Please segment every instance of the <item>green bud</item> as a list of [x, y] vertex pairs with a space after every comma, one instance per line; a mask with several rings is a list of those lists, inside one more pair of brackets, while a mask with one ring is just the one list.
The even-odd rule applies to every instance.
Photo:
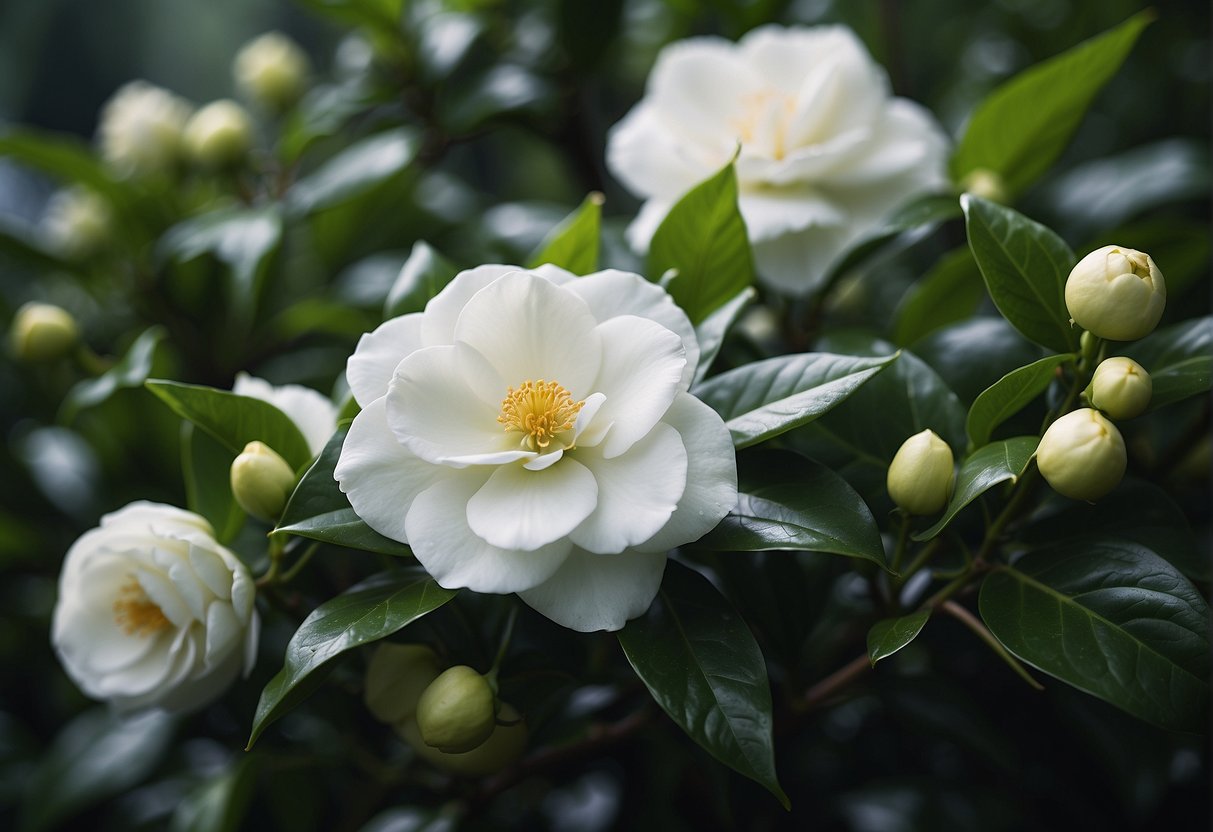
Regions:
[[1114, 419], [1129, 419], [1144, 413], [1152, 397], [1152, 381], [1149, 374], [1140, 364], [1126, 357], [1112, 357], [1099, 364], [1087, 389], [1087, 397], [1092, 405]]
[[210, 103], [197, 111], [185, 125], [183, 140], [186, 152], [191, 161], [202, 168], [217, 169], [235, 166], [245, 159], [251, 147], [253, 130], [251, 120], [243, 107], [231, 100], [225, 99]]
[[1071, 271], [1065, 287], [1065, 301], [1073, 321], [1098, 337], [1120, 341], [1139, 339], [1152, 331], [1160, 320], [1166, 303], [1166, 286], [1162, 275], [1152, 259], [1143, 252], [1116, 246], [1105, 246], [1086, 255]]
[[1123, 478], [1127, 462], [1127, 455], [1123, 438], [1115, 425], [1094, 409], [1084, 408], [1067, 414], [1056, 420], [1044, 434], [1036, 452], [1039, 470], [1051, 487], [1060, 494], [1076, 499], [1092, 501], [1110, 492]]
[[395, 725], [397, 732], [414, 750], [422, 758], [436, 766], [452, 773], [465, 776], [488, 776], [503, 770], [520, 757], [525, 749], [528, 738], [528, 731], [518, 712], [511, 705], [502, 703], [499, 716], [503, 722], [514, 724], [496, 725], [488, 739], [472, 750], [461, 753], [446, 753], [430, 746], [423, 742], [416, 719], [407, 719]]
[[495, 695], [487, 679], [466, 665], [458, 665], [445, 670], [424, 691], [417, 706], [416, 721], [425, 744], [447, 753], [462, 753], [472, 750], [484, 742], [492, 734], [496, 718]]
[[233, 73], [238, 90], [248, 99], [273, 112], [281, 112], [293, 105], [304, 91], [309, 68], [307, 56], [293, 40], [278, 32], [269, 32], [245, 44], [238, 53], [233, 64]]
[[886, 480], [888, 493], [898, 507], [912, 515], [929, 515], [940, 511], [948, 501], [952, 490], [954, 459], [950, 446], [931, 430], [927, 429], [907, 439], [898, 450], [889, 467]]
[[54, 305], [30, 301], [20, 308], [14, 317], [10, 334], [10, 345], [15, 356], [20, 360], [33, 363], [52, 361], [66, 356], [75, 345], [79, 337], [79, 331], [75, 319], [66, 310]]
[[49, 201], [42, 223], [43, 233], [50, 248], [70, 260], [82, 261], [104, 250], [112, 237], [113, 225], [113, 213], [107, 200], [87, 187], [77, 186], [58, 191]]
[[961, 182], [962, 191], [972, 194], [983, 199], [999, 203], [1008, 203], [1008, 196], [1003, 179], [997, 172], [984, 168], [977, 168], [968, 173]]
[[286, 461], [270, 447], [259, 441], [247, 443], [242, 453], [235, 458], [230, 468], [230, 482], [233, 495], [240, 507], [250, 515], [269, 522], [276, 522], [296, 484], [295, 473]]
[[432, 649], [425, 645], [382, 643], [376, 649], [369, 664], [365, 680], [364, 702], [376, 719], [386, 723], [396, 723], [413, 717], [422, 694], [440, 673], [438, 658]]

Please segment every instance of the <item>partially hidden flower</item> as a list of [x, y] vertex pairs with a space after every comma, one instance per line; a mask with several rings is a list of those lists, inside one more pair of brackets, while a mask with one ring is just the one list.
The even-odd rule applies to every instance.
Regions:
[[717, 413], [687, 392], [700, 353], [693, 327], [663, 289], [634, 274], [608, 270], [579, 278], [549, 265], [532, 271], [493, 264], [462, 272], [420, 312], [389, 320], [360, 341], [346, 368], [351, 391], [362, 409], [352, 424], [334, 474], [358, 515], [379, 533], [410, 545], [418, 560], [443, 587], [513, 594], [558, 623], [580, 631], [615, 630], [647, 609], [658, 589], [669, 548], [696, 540], [716, 525], [736, 502], [736, 461], [729, 433]]
[[102, 157], [113, 170], [123, 177], [141, 177], [171, 173], [181, 159], [183, 131], [192, 111], [191, 104], [165, 89], [140, 80], [123, 85], [104, 105], [98, 130], [98, 138]]
[[100, 526], [83, 534], [68, 551], [59, 580], [59, 595], [53, 615], [52, 642], [67, 673], [88, 696], [108, 701], [120, 711], [154, 707], [175, 711], [194, 709], [218, 697], [242, 671], [246, 676], [255, 660], [259, 622], [254, 603], [254, 583], [245, 565], [215, 540], [209, 523], [197, 514], [159, 503], [136, 502], [103, 517]]
[[726, 164], [741, 147], [736, 163], [740, 209], [750, 235], [759, 276], [770, 286], [794, 296], [811, 292], [842, 253], [900, 204], [919, 194], [946, 186], [947, 138], [931, 115], [918, 104], [891, 95], [888, 77], [850, 30], [842, 26], [784, 27], [769, 25], [752, 30], [736, 44], [711, 36], [672, 43], [661, 52], [648, 80], [646, 95], [610, 133], [606, 160], [615, 177], [646, 202], [627, 234], [633, 246], [643, 251], [670, 208], [685, 192]]
[[291, 384], [276, 386], [263, 379], [242, 372], [237, 374], [233, 387], [233, 393], [267, 402], [282, 411], [293, 422], [303, 435], [313, 456], [319, 454], [336, 428], [337, 410], [329, 398], [314, 390], [303, 385]]

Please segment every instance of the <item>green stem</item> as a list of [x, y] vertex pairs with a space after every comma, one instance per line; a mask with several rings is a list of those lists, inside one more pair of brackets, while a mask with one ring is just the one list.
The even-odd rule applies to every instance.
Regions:
[[286, 583], [292, 580], [310, 560], [319, 547], [320, 543], [314, 540], [290, 567], [278, 577], [277, 583]]
[[908, 539], [911, 517], [905, 512], [899, 511], [900, 519], [900, 523], [898, 531], [898, 536], [892, 561], [890, 567], [895, 577], [900, 575], [900, 568], [905, 552]]
[[492, 666], [486, 675], [496, 694], [498, 672], [506, 654], [511, 640], [519, 608], [515, 605], [511, 605], [502, 637]]
[[268, 569], [261, 577], [257, 579], [255, 584], [257, 588], [262, 588], [277, 582], [286, 545], [280, 538], [271, 536], [269, 542], [267, 553], [270, 561]]
[[1044, 690], [1044, 686], [1034, 679], [1023, 665], [1013, 656], [1006, 649], [994, 636], [988, 628], [972, 614], [969, 610], [952, 600], [946, 600], [941, 605], [942, 609], [966, 626], [994, 651], [1012, 670], [1036, 690]]
[[904, 571], [899, 574], [893, 579], [895, 589], [903, 586], [929, 561], [942, 544], [942, 536], [937, 536], [924, 545], [911, 561]]

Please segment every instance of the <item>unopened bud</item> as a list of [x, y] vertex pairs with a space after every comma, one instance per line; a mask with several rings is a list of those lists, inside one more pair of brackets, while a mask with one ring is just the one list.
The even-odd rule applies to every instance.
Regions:
[[1162, 274], [1152, 259], [1143, 252], [1116, 246], [1105, 246], [1086, 255], [1071, 271], [1065, 287], [1065, 302], [1073, 321], [1100, 338], [1123, 341], [1141, 338], [1153, 330], [1161, 318], [1166, 302], [1166, 287]]
[[102, 196], [87, 188], [78, 186], [60, 190], [49, 199], [42, 223], [43, 234], [50, 249], [56, 253], [70, 260], [83, 261], [103, 250], [111, 240], [113, 225], [113, 213], [109, 204]]
[[492, 734], [496, 718], [495, 695], [487, 679], [468, 666], [458, 665], [445, 670], [424, 691], [417, 706], [416, 719], [421, 736], [426, 744], [447, 753], [461, 753], [469, 751], [482, 744]]
[[986, 168], [978, 168], [973, 170], [964, 177], [961, 183], [961, 190], [992, 202], [1005, 203], [1009, 200], [1003, 179], [998, 173]]
[[14, 355], [21, 360], [28, 362], [47, 362], [66, 356], [75, 345], [79, 337], [79, 330], [75, 320], [66, 310], [54, 305], [36, 302], [30, 302], [22, 306], [14, 317], [10, 334], [10, 342]]
[[1148, 373], [1140, 364], [1126, 357], [1112, 357], [1100, 363], [1087, 390], [1088, 399], [1092, 405], [1114, 419], [1129, 419], [1144, 413], [1152, 397], [1152, 381]]
[[252, 123], [245, 109], [233, 101], [226, 99], [210, 103], [197, 111], [185, 125], [184, 142], [186, 152], [192, 162], [203, 168], [217, 169], [235, 166], [246, 157], [252, 144]]
[[438, 658], [432, 649], [425, 645], [382, 643], [376, 648], [369, 664], [365, 681], [364, 700], [371, 713], [379, 720], [386, 723], [396, 723], [414, 716], [422, 693], [440, 673]]
[[528, 738], [528, 730], [518, 711], [508, 704], [502, 703], [499, 714], [501, 724], [496, 725], [488, 739], [472, 750], [461, 753], [446, 753], [428, 745], [423, 741], [415, 719], [408, 719], [396, 724], [396, 730], [419, 756], [436, 766], [452, 773], [467, 776], [486, 776], [498, 773], [519, 758], [525, 749]]
[[191, 111], [191, 105], [173, 93], [144, 81], [135, 81], [122, 86], [104, 105], [98, 130], [101, 154], [110, 167], [123, 176], [138, 177], [170, 173], [180, 158], [183, 129]]
[[278, 32], [268, 32], [251, 41], [241, 48], [233, 63], [233, 73], [238, 90], [248, 99], [273, 112], [281, 112], [295, 103], [303, 92], [309, 68], [307, 56], [293, 40]]
[[230, 468], [230, 482], [233, 495], [240, 507], [250, 515], [269, 522], [276, 522], [296, 484], [295, 473], [288, 463], [275, 451], [260, 441], [248, 442], [241, 454], [236, 457]]
[[1127, 462], [1126, 448], [1122, 436], [1114, 424], [1094, 409], [1083, 408], [1067, 414], [1058, 419], [1047, 429], [1036, 451], [1036, 457], [1040, 472], [1052, 488], [1060, 494], [1076, 499], [1092, 501], [1110, 492], [1123, 478]]
[[888, 469], [886, 483], [889, 495], [897, 506], [910, 515], [929, 515], [940, 511], [948, 501], [952, 490], [954, 458], [950, 446], [931, 430], [927, 429], [908, 438], [898, 450]]

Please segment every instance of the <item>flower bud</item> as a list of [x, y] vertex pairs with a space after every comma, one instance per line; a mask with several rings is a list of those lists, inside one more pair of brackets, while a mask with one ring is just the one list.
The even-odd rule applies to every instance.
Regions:
[[187, 102], [166, 90], [144, 81], [135, 81], [122, 86], [103, 107], [98, 130], [101, 154], [109, 166], [122, 176], [139, 177], [170, 173], [180, 158], [182, 133], [192, 107]]
[[239, 506], [250, 515], [269, 522], [276, 522], [296, 484], [295, 472], [280, 455], [261, 441], [248, 442], [241, 454], [236, 457], [230, 468], [230, 481], [232, 492]]
[[1127, 461], [1126, 448], [1122, 437], [1115, 425], [1094, 409], [1084, 408], [1067, 414], [1056, 420], [1044, 434], [1036, 452], [1036, 458], [1040, 472], [1055, 491], [1071, 498], [1092, 501], [1110, 492], [1123, 478]]
[[252, 144], [252, 123], [245, 109], [233, 101], [226, 99], [210, 103], [197, 111], [186, 124], [183, 139], [186, 152], [191, 161], [202, 168], [219, 169], [236, 165], [245, 158]]
[[1130, 419], [1143, 413], [1149, 405], [1152, 393], [1152, 381], [1148, 373], [1140, 364], [1126, 357], [1112, 357], [1099, 364], [1087, 389], [1088, 399], [1092, 405], [1114, 419]]
[[888, 493], [899, 508], [911, 515], [929, 515], [940, 511], [948, 501], [952, 490], [954, 458], [950, 446], [931, 430], [927, 429], [907, 439], [898, 450], [888, 470], [886, 482]]
[[309, 68], [307, 56], [293, 40], [278, 32], [268, 32], [244, 45], [233, 62], [233, 73], [238, 90], [243, 96], [273, 112], [281, 112], [295, 103], [303, 92]]
[[1073, 321], [1098, 337], [1120, 341], [1139, 339], [1152, 331], [1160, 319], [1166, 304], [1166, 287], [1161, 273], [1152, 259], [1143, 252], [1116, 246], [1105, 246], [1086, 255], [1071, 271], [1065, 287], [1065, 301]]
[[14, 355], [21, 360], [28, 362], [47, 362], [66, 356], [78, 341], [79, 331], [75, 320], [66, 310], [54, 305], [36, 302], [30, 302], [22, 306], [14, 317], [10, 334], [10, 342]]
[[510, 704], [502, 703], [499, 716], [503, 722], [515, 724], [496, 725], [488, 739], [476, 748], [462, 753], [446, 753], [428, 745], [422, 739], [415, 719], [407, 719], [395, 725], [397, 732], [414, 750], [419, 756], [436, 766], [452, 773], [467, 776], [488, 776], [503, 770], [521, 756], [528, 739], [528, 730], [520, 715]]
[[48, 203], [42, 223], [42, 232], [50, 249], [68, 259], [78, 261], [84, 260], [103, 250], [111, 239], [113, 226], [113, 213], [108, 202], [96, 192], [84, 187], [74, 187], [61, 190], [52, 196]]
[[447, 753], [461, 753], [469, 751], [482, 744], [493, 732], [496, 718], [494, 693], [487, 679], [466, 665], [458, 665], [445, 670], [424, 691], [417, 706], [416, 719], [421, 736], [426, 745]]
[[386, 723], [396, 723], [413, 717], [422, 694], [440, 673], [438, 658], [432, 649], [425, 645], [382, 643], [376, 649], [369, 664], [365, 681], [364, 701], [375, 718]]
[[960, 184], [963, 191], [992, 202], [1003, 203], [1009, 202], [1003, 179], [998, 173], [986, 168], [976, 168], [966, 175]]

